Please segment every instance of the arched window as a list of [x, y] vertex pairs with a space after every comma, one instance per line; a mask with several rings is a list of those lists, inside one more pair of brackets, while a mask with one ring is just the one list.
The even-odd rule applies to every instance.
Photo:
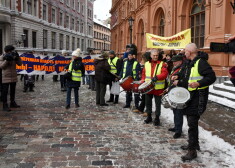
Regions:
[[194, 43], [199, 47], [197, 48], [202, 48], [204, 46], [205, 28], [205, 0], [194, 0], [193, 5], [191, 11], [190, 17], [191, 21], [191, 33], [192, 39], [191, 39], [193, 43]]
[[164, 38], [164, 31], [165, 23], [165, 19], [163, 11], [162, 11], [160, 15], [159, 24], [159, 30], [158, 34], [159, 36], [163, 36]]

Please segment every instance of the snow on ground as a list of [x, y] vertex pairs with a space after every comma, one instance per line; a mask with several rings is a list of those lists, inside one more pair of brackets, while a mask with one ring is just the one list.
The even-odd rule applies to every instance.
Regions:
[[[224, 166], [234, 168], [235, 166], [235, 146], [231, 145], [220, 138], [216, 135], [212, 135], [212, 133], [206, 130], [201, 127], [199, 127], [199, 135], [200, 145], [202, 150], [199, 155], [199, 162], [206, 163], [208, 162], [208, 166], [211, 167], [217, 167], [216, 162], [216, 160], [209, 161], [210, 157], [218, 158], [218, 160], [223, 158], [224, 160]], [[167, 124], [172, 125], [173, 125], [173, 113], [171, 109], [165, 109], [162, 105], [161, 117]], [[185, 119], [184, 117], [183, 132], [186, 136], [184, 137], [187, 137], [187, 132], [188, 129], [186, 117]], [[232, 108], [235, 108], [235, 103], [233, 102], [229, 102], [226, 100], [222, 100], [216, 99], [213, 100], [224, 103], [228, 102], [228, 106], [229, 104], [233, 104]], [[125, 92], [121, 92], [120, 97], [120, 102], [124, 103], [125, 105]], [[134, 115], [131, 115], [132, 119], [136, 121], [143, 122], [144, 119], [140, 120], [138, 116]], [[109, 95], [109, 90], [107, 87], [107, 93], [105, 94]], [[153, 101], [153, 109], [155, 109], [155, 104]], [[210, 99], [212, 99], [213, 97], [214, 96], [210, 95]]]

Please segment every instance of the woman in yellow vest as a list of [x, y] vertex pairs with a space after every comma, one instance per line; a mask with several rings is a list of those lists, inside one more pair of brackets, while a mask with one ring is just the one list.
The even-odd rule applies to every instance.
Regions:
[[80, 56], [80, 52], [81, 52], [79, 48], [74, 51], [73, 50], [72, 56], [72, 60], [68, 66], [64, 69], [68, 69], [68, 71], [72, 73], [72, 75], [71, 80], [67, 80], [67, 96], [66, 105], [66, 109], [68, 109], [70, 108], [71, 98], [71, 92], [72, 88], [74, 89], [75, 105], [76, 108], [79, 107], [79, 98], [78, 91], [81, 84], [81, 79], [83, 75], [84, 77], [85, 71], [85, 70], [84, 66], [82, 62], [82, 58]]

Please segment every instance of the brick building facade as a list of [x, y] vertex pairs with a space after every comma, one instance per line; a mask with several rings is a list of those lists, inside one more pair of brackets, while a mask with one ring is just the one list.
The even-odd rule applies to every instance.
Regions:
[[195, 42], [199, 46], [200, 50], [203, 50], [209, 53], [210, 57], [209, 61], [216, 72], [217, 76], [224, 76], [228, 74], [228, 68], [235, 65], [235, 55], [231, 53], [213, 53], [209, 51], [210, 42], [227, 42], [226, 36], [234, 35], [235, 31], [234, 26], [235, 14], [233, 14], [233, 9], [230, 4], [230, 0], [112, 0], [111, 19], [111, 48], [120, 54], [125, 51], [125, 45], [129, 43], [130, 39], [130, 33], [128, 21], [130, 17], [134, 18], [133, 33], [133, 42], [138, 46], [138, 57], [147, 50], [146, 44], [145, 33], [150, 33], [166, 37], [171, 36], [185, 29], [191, 28], [192, 32], [192, 42]]
[[33, 50], [36, 52], [43, 52], [52, 55], [58, 53], [65, 49], [71, 52], [77, 48], [81, 48], [85, 53], [88, 47], [93, 48], [93, 6], [94, 0], [0, 0], [0, 53], [1, 53], [5, 45], [12, 44], [16, 46], [18, 51], [23, 52]]
[[95, 18], [94, 19], [94, 28], [93, 26], [94, 34], [94, 53], [99, 54], [100, 54], [102, 50], [103, 52], [104, 50], [106, 51], [110, 50], [111, 40], [111, 34], [110, 27], [107, 25], [106, 25], [99, 20]]

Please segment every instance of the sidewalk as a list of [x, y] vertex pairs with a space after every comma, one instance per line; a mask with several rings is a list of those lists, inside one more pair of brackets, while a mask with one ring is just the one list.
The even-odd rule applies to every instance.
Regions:
[[70, 110], [65, 110], [66, 93], [60, 91], [60, 86], [59, 82], [52, 82], [52, 76], [46, 76], [45, 82], [40, 80], [36, 83], [35, 92], [22, 93], [22, 81], [17, 84], [17, 102], [22, 108], [8, 112], [0, 111], [0, 168], [29, 168], [33, 167], [38, 168], [43, 167], [47, 168], [52, 167], [67, 167], [96, 168], [101, 167], [114, 168], [135, 168], [139, 167], [143, 168], [178, 167], [235, 167], [235, 150], [233, 146], [225, 142], [219, 138], [211, 135], [211, 133], [200, 128], [200, 136], [201, 150], [198, 154], [198, 158], [190, 162], [182, 162], [180, 157], [186, 152], [180, 149], [181, 144], [186, 144], [187, 136], [187, 131], [185, 126], [183, 138], [176, 140], [172, 138], [173, 134], [167, 131], [172, 123], [172, 111], [163, 108], [161, 120], [162, 126], [158, 127], [143, 124], [143, 117], [122, 108], [123, 103], [106, 107], [97, 107], [95, 104], [95, 92], [88, 90], [86, 85], [80, 88], [80, 108], [75, 109], [73, 103]]

